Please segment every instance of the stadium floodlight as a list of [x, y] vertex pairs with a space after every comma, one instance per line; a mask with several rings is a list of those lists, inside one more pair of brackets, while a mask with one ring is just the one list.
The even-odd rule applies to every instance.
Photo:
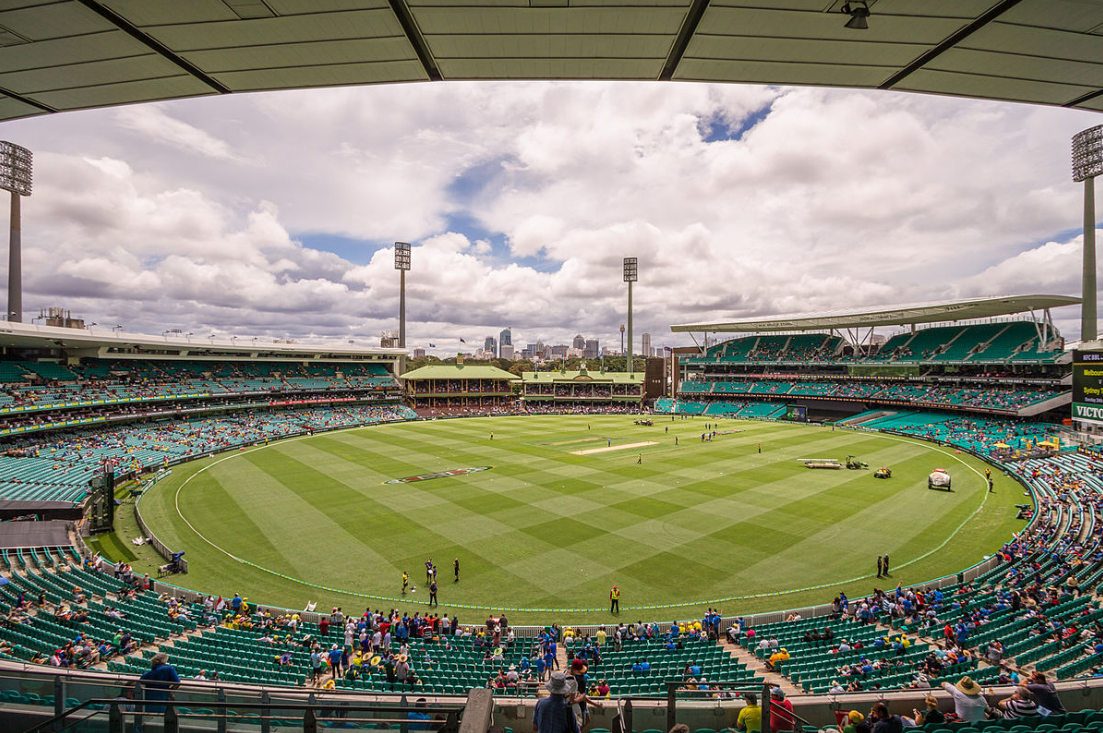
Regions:
[[846, 28], [864, 30], [868, 29], [868, 20], [870, 13], [866, 0], [855, 0], [852, 2], [845, 2], [841, 8], [841, 12], [851, 16], [845, 25]]
[[638, 279], [638, 259], [634, 257], [627, 257], [623, 259], [623, 276], [624, 282], [636, 282]]
[[[400, 271], [399, 333], [399, 347], [405, 349], [406, 345], [406, 298], [405, 277], [406, 271], [410, 270], [411, 264], [411, 245], [406, 242], [395, 242], [395, 269]], [[400, 357], [398, 371], [400, 375], [404, 370], [405, 361], [404, 357]]]
[[1103, 125], [1098, 125], [1080, 132], [1072, 138], [1072, 165], [1074, 182], [1082, 182], [1103, 174]]
[[395, 242], [395, 269], [406, 271], [410, 270], [411, 258], [411, 244], [403, 242]]
[[1084, 210], [1082, 288], [1082, 312], [1081, 341], [1094, 341], [1098, 338], [1097, 321], [1094, 179], [1103, 173], [1103, 124], [1081, 131], [1072, 138], [1072, 170], [1074, 182], [1084, 182]]
[[21, 197], [31, 195], [32, 189], [33, 157], [31, 151], [23, 147], [7, 141], [0, 141], [0, 189], [11, 192], [11, 207], [9, 236], [8, 295], [7, 309], [9, 322], [22, 322], [21, 249]]
[[623, 260], [623, 276], [624, 282], [628, 283], [627, 350], [623, 350], [626, 357], [626, 371], [633, 372], [632, 353], [633, 349], [632, 332], [632, 319], [633, 315], [632, 300], [632, 284], [638, 280], [638, 261], [636, 257], [625, 257]]

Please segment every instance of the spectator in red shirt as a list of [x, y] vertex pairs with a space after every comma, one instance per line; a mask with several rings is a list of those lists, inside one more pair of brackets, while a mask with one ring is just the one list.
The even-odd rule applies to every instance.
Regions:
[[775, 733], [782, 731], [793, 731], [795, 726], [792, 703], [785, 698], [784, 692], [780, 687], [774, 686], [770, 692], [771, 701], [770, 712], [770, 729]]

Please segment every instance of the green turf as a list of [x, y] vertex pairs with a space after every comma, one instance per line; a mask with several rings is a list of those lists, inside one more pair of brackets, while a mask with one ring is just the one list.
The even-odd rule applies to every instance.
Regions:
[[118, 536], [114, 531], [90, 537], [87, 542], [90, 548], [95, 552], [102, 555], [107, 559], [113, 562], [132, 562], [137, 559], [134, 554]]
[[[705, 417], [634, 427], [631, 417], [532, 416], [435, 421], [371, 427], [282, 442], [184, 465], [142, 498], [142, 514], [151, 530], [171, 547], [186, 550], [191, 572], [179, 582], [191, 588], [222, 594], [242, 593], [252, 601], [301, 608], [308, 599], [349, 609], [425, 606], [424, 561], [431, 556], [441, 567], [441, 609], [473, 621], [489, 608], [508, 609], [517, 622], [610, 620], [604, 609], [610, 586], [620, 585], [625, 616], [665, 619], [695, 616], [715, 599], [724, 613], [744, 613], [826, 602], [843, 587], [849, 593], [870, 592], [877, 554], [890, 553], [895, 570], [890, 585], [932, 579], [977, 563], [1024, 524], [1014, 519], [1014, 504], [1024, 501], [1019, 484], [998, 476], [996, 492], [985, 497], [981, 461], [931, 444], [888, 436], [779, 423], [722, 421], [720, 428], [745, 431], [701, 443]], [[796, 459], [847, 456], [894, 468], [893, 480], [875, 480], [871, 471], [806, 470]], [[384, 485], [390, 479], [487, 464], [489, 471], [416, 483]], [[935, 467], [945, 467], [954, 475], [954, 493], [927, 491], [926, 476]], [[614, 446], [653, 440], [657, 445], [579, 456], [571, 452], [604, 447], [608, 438]], [[399, 578], [407, 568], [418, 590], [401, 600]], [[451, 558], [461, 558], [461, 583], [452, 583]]]

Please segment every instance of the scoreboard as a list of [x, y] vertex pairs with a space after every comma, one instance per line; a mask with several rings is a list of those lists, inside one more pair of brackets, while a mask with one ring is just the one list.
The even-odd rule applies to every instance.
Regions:
[[1073, 351], [1073, 374], [1072, 415], [1073, 419], [1103, 425], [1103, 352]]
[[785, 411], [784, 420], [800, 422], [807, 422], [807, 409], [804, 405], [787, 404], [785, 407]]

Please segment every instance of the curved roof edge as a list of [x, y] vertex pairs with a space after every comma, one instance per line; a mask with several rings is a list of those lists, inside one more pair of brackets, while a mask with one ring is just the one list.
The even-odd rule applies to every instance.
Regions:
[[[136, 334], [104, 327], [70, 328], [4, 321], [0, 323], [0, 347], [53, 349], [57, 347], [88, 354], [94, 351], [101, 351], [113, 358], [141, 357], [146, 358], [212, 357], [255, 358], [345, 358], [370, 356], [396, 358], [405, 354], [406, 349], [350, 345], [346, 340], [329, 343], [311, 343], [294, 340], [276, 341], [269, 339], [214, 336], [165, 332], [161, 335]], [[112, 348], [128, 353], [113, 353]]]
[[399, 0], [281, 0], [277, 2], [130, 0], [22, 0], [0, 8], [0, 120], [75, 110], [214, 95], [347, 85], [480, 80], [626, 80], [804, 85], [926, 93], [1103, 111], [1103, 3], [1080, 0], [866, 0], [869, 21], [856, 28], [849, 23], [842, 0], [574, 0], [468, 0], [464, 3]]
[[1002, 316], [1081, 304], [1081, 299], [1076, 296], [1033, 294], [1010, 296], [995, 296], [920, 303], [845, 309], [816, 313], [794, 314], [672, 325], [672, 332], [721, 332], [746, 333], [854, 328], [969, 320]]

